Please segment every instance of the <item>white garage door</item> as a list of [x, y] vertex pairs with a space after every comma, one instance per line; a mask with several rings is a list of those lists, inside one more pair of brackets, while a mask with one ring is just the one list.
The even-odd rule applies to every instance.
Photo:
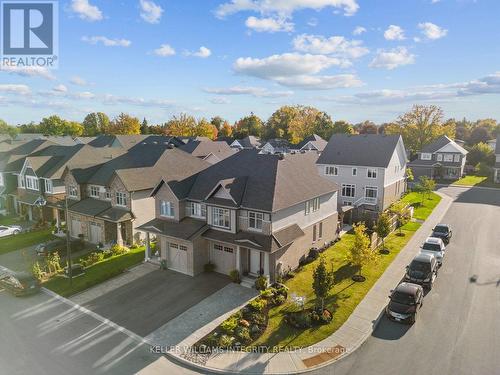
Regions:
[[74, 237], [78, 237], [81, 233], [82, 235], [81, 226], [81, 222], [78, 220], [73, 219], [72, 221], [71, 219], [71, 235]]
[[215, 271], [221, 273], [228, 275], [230, 271], [235, 269], [235, 252], [234, 248], [217, 244], [213, 244], [211, 251], [210, 259], [211, 263], [216, 265]]
[[181, 245], [174, 243], [168, 243], [168, 252], [169, 256], [168, 257], [167, 264], [168, 268], [183, 273], [187, 273], [187, 246]]
[[90, 228], [89, 238], [91, 243], [97, 244], [101, 242], [102, 242], [101, 233], [102, 233], [100, 224], [95, 223], [90, 223], [89, 229]]

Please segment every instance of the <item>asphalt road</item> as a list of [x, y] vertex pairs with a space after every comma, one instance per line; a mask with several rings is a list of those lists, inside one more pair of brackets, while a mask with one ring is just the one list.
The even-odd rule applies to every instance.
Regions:
[[[313, 373], [318, 374], [347, 375], [369, 375], [373, 374], [396, 375], [432, 375], [500, 375], [500, 190], [449, 188], [439, 190], [456, 199], [442, 221], [453, 225], [453, 240], [447, 248], [445, 260], [433, 289], [426, 296], [416, 324], [410, 327], [391, 322], [384, 317], [371, 337], [354, 353], [334, 364]], [[469, 281], [472, 275], [477, 275], [477, 282]]]

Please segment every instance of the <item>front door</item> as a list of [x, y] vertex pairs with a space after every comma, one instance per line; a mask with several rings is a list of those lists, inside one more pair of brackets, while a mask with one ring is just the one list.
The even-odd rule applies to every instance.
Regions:
[[261, 253], [258, 251], [254, 250], [250, 250], [249, 263], [250, 261], [249, 273], [256, 276], [260, 275], [261, 267]]
[[91, 243], [98, 244], [102, 242], [101, 236], [102, 230], [101, 232], [101, 227], [99, 224], [90, 222], [90, 234], [89, 238]]

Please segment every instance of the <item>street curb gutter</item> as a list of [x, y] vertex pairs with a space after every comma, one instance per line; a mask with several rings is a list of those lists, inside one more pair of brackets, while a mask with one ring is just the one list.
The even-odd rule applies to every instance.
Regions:
[[[268, 373], [266, 374], [283, 375], [287, 375], [291, 373], [299, 374], [300, 373], [306, 373], [320, 369], [346, 358], [357, 350], [372, 334], [377, 327], [384, 314], [383, 309], [374, 321], [373, 320], [372, 330], [363, 335], [362, 337], [354, 347], [334, 359], [322, 363], [305, 369], [298, 369], [293, 372], [276, 372]], [[209, 372], [217, 374], [234, 374], [236, 371], [229, 370], [225, 370], [201, 365], [190, 361], [168, 351], [164, 354], [176, 362], [183, 364], [189, 368], [190, 368], [204, 372]], [[433, 213], [437, 210], [442, 211], [434, 219], [439, 222], [444, 216], [453, 202], [453, 199], [443, 193], [435, 192], [436, 194], [440, 195], [442, 199], [440, 203], [434, 208]], [[249, 374], [262, 374], [262, 372], [245, 372], [240, 373]], [[415, 234], [422, 229], [420, 227]], [[393, 259], [393, 263], [397, 257], [397, 256]]]

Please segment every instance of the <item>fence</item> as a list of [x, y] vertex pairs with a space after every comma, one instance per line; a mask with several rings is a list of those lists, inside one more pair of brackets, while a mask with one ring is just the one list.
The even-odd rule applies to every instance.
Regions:
[[[372, 250], [376, 249], [377, 248], [381, 245], [383, 239], [379, 238], [379, 237], [375, 231], [374, 230], [370, 236], [369, 235]], [[394, 214], [393, 214], [389, 217], [390, 221], [390, 233], [394, 232], [398, 227], [397, 228], [398, 220], [398, 215]], [[409, 205], [408, 204], [405, 208], [410, 218], [413, 217], [413, 207]]]

